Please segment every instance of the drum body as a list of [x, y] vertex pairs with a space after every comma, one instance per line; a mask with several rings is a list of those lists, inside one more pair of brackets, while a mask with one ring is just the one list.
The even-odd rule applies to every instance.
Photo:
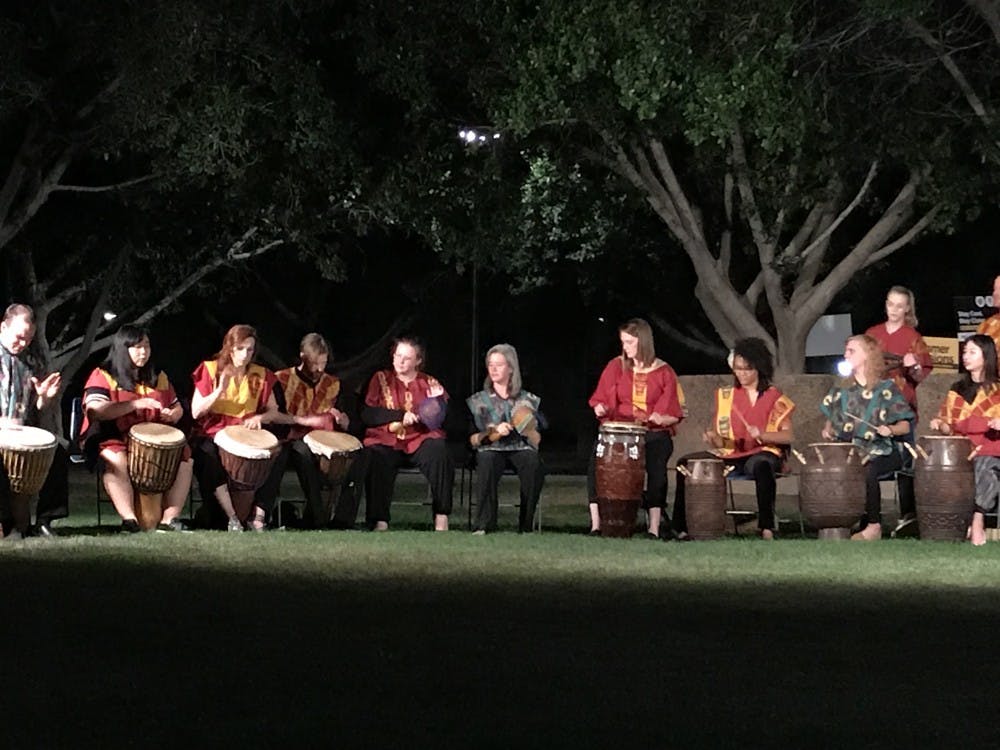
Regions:
[[129, 477], [137, 493], [134, 509], [140, 527], [147, 530], [155, 528], [162, 518], [162, 495], [174, 484], [187, 440], [182, 431], [165, 424], [148, 422], [134, 425], [130, 428], [127, 442], [128, 450], [127, 461]]
[[604, 422], [600, 428], [595, 453], [595, 471], [597, 502], [599, 507], [601, 536], [609, 537], [629, 537], [633, 533], [645, 483], [645, 427], [633, 423], [617, 422]]
[[971, 441], [964, 436], [923, 436], [918, 439], [918, 445], [923, 451], [914, 463], [914, 486], [918, 526], [921, 539], [955, 541], [964, 542], [974, 509], [975, 489], [973, 463], [967, 459], [973, 448]]
[[57, 442], [53, 434], [43, 429], [26, 426], [11, 426], [0, 429], [0, 453], [10, 484], [10, 490], [13, 495], [31, 496], [37, 494], [44, 483], [52, 464]]
[[314, 430], [303, 437], [303, 441], [317, 458], [320, 470], [325, 476], [330, 487], [323, 497], [323, 506], [320, 510], [321, 518], [313, 519], [314, 523], [323, 524], [331, 521], [346, 475], [362, 447], [361, 442], [347, 433], [323, 430]]
[[805, 453], [807, 460], [799, 478], [801, 512], [807, 521], [818, 530], [820, 539], [850, 539], [850, 528], [862, 517], [865, 507], [865, 470], [860, 453], [849, 443], [813, 443]]
[[685, 506], [688, 535], [695, 540], [706, 540], [722, 538], [726, 533], [727, 517], [725, 513], [726, 495], [725, 463], [720, 459], [691, 459], [687, 464], [688, 474], [683, 477], [685, 484]]
[[264, 484], [277, 457], [279, 444], [277, 438], [271, 433], [265, 430], [254, 430], [241, 426], [228, 426], [216, 433], [214, 440], [219, 450], [220, 461], [227, 474], [231, 490], [254, 492]]

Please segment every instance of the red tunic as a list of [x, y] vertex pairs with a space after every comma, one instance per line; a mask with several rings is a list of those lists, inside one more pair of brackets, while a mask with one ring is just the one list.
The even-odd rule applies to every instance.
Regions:
[[[136, 400], [140, 398], [154, 398], [165, 408], [173, 407], [178, 401], [176, 394], [165, 373], [160, 372], [153, 386], [138, 384], [135, 391], [123, 390], [112, 375], [104, 369], [96, 368], [87, 379], [83, 391], [84, 418], [80, 435], [87, 435], [91, 427], [86, 407], [105, 402], [118, 403]], [[145, 422], [162, 422], [159, 411], [148, 409], [141, 409], [110, 420], [100, 421], [97, 427], [99, 444], [102, 449], [108, 448], [116, 452], [126, 450], [125, 438], [133, 425]]]
[[917, 407], [916, 387], [929, 375], [933, 368], [933, 364], [929, 350], [922, 337], [914, 328], [904, 325], [890, 335], [885, 322], [867, 329], [866, 334], [876, 339], [885, 353], [901, 356], [911, 352], [921, 366], [919, 370], [903, 367], [901, 360], [898, 366], [887, 368], [884, 377], [893, 381], [916, 415]]
[[983, 321], [977, 329], [977, 333], [990, 336], [995, 342], [997, 350], [1000, 351], [1000, 313], [997, 313]]
[[676, 434], [676, 424], [665, 427], [652, 424], [648, 420], [652, 413], [676, 417], [679, 421], [683, 419], [683, 394], [673, 370], [666, 362], [644, 373], [637, 373], [633, 370], [625, 368], [622, 357], [616, 357], [604, 368], [594, 392], [588, 402], [592, 409], [602, 403], [608, 411], [600, 421], [632, 421], [643, 424], [651, 431], [665, 432], [671, 435]]
[[[369, 383], [365, 398], [365, 405], [373, 407], [414, 412], [420, 403], [428, 397], [428, 393], [432, 386], [440, 385], [436, 379], [421, 372], [407, 386], [397, 377], [395, 371], [390, 369], [377, 372]], [[445, 438], [445, 433], [442, 429], [430, 430], [422, 423], [418, 422], [404, 428], [393, 423], [367, 427], [364, 441], [364, 446], [383, 445], [411, 454], [415, 452], [425, 440], [433, 438]], [[446, 392], [442, 395], [446, 401], [449, 397]], [[389, 427], [396, 427], [395, 431]]]
[[[326, 373], [322, 374], [318, 382], [311, 384], [301, 377], [298, 369], [293, 367], [277, 371], [275, 376], [284, 393], [287, 413], [293, 416], [323, 416], [326, 422], [321, 429], [330, 430], [337, 429], [334, 418], [330, 411], [334, 407], [340, 391], [340, 379]], [[289, 431], [288, 440], [297, 440], [315, 428], [292, 425]]]
[[976, 456], [1000, 456], [1000, 439], [997, 432], [989, 429], [988, 424], [991, 419], [1000, 417], [1000, 387], [988, 391], [983, 387], [977, 388], [970, 404], [962, 394], [961, 380], [948, 391], [937, 417], [949, 424], [954, 432], [968, 437], [977, 449]]
[[[238, 383], [232, 378], [225, 392], [217, 399], [208, 412], [195, 422], [195, 434], [211, 437], [227, 426], [243, 424], [244, 418], [265, 412], [276, 381], [274, 374], [260, 365], [250, 364], [245, 375]], [[207, 396], [214, 390], [216, 383], [217, 361], [212, 360], [201, 363], [192, 375], [195, 389], [203, 396]]]
[[723, 388], [716, 391], [716, 404], [713, 422], [716, 432], [723, 438], [724, 444], [720, 452], [726, 458], [739, 458], [765, 451], [781, 456], [786, 447], [759, 443], [749, 435], [747, 424], [754, 426], [763, 432], [779, 432], [785, 427], [795, 407], [794, 403], [773, 385], [759, 395], [752, 406], [746, 389], [742, 387]]

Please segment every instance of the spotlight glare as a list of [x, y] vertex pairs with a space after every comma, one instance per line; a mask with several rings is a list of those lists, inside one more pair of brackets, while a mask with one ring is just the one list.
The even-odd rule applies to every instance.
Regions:
[[843, 377], [847, 377], [851, 375], [853, 370], [851, 364], [846, 360], [840, 360], [836, 365], [836, 369], [839, 375]]

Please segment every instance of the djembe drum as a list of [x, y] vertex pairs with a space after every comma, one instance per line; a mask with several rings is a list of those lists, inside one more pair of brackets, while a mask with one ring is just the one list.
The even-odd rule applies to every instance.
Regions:
[[955, 541], [964, 541], [974, 509], [975, 487], [973, 463], [969, 460], [973, 447], [971, 441], [963, 436], [934, 436], [920, 436], [917, 442], [919, 455], [914, 464], [914, 487], [918, 527], [921, 539]]
[[9, 426], [0, 429], [0, 454], [10, 487], [10, 511], [16, 527], [19, 531], [25, 531], [30, 522], [30, 499], [40, 491], [51, 467], [57, 443], [55, 435], [43, 429], [26, 426]]
[[865, 470], [860, 452], [850, 443], [810, 443], [806, 456], [800, 459], [804, 464], [799, 479], [800, 507], [804, 518], [816, 528], [820, 539], [850, 539], [850, 528], [862, 517], [865, 507]]
[[249, 519], [253, 504], [254, 492], [266, 482], [278, 454], [279, 441], [273, 434], [265, 430], [255, 430], [237, 425], [222, 428], [213, 439], [219, 450], [220, 461], [227, 474], [230, 493], [235, 511], [240, 521], [245, 522]]
[[645, 426], [626, 422], [604, 422], [600, 427], [595, 452], [595, 472], [597, 500], [601, 522], [600, 527], [601, 535], [607, 537], [630, 537], [633, 533], [645, 483]]
[[318, 458], [320, 471], [326, 477], [329, 487], [321, 513], [321, 517], [313, 520], [317, 524], [325, 524], [331, 521], [346, 475], [362, 447], [361, 442], [351, 435], [346, 433], [324, 430], [314, 430], [304, 436], [303, 441], [313, 454]]
[[155, 528], [162, 518], [163, 494], [174, 484], [186, 444], [186, 439], [182, 431], [166, 424], [147, 422], [133, 425], [128, 432], [128, 473], [136, 493], [135, 509], [137, 520], [141, 528], [147, 530]]
[[685, 481], [685, 504], [688, 535], [694, 540], [708, 540], [722, 538], [726, 532], [727, 518], [725, 511], [726, 499], [726, 479], [729, 469], [721, 459], [698, 458], [688, 460], [681, 481]]

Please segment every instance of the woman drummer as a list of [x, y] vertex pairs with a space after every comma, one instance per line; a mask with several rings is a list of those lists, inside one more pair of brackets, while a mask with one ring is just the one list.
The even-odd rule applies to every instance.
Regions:
[[983, 334], [977, 334], [964, 341], [962, 356], [963, 365], [966, 371], [961, 379], [952, 385], [938, 414], [930, 423], [930, 427], [946, 435], [959, 434], [968, 437], [974, 446], [975, 507], [970, 532], [970, 539], [973, 545], [979, 546], [985, 544], [985, 514], [996, 510], [1000, 488], [1000, 378], [996, 346], [992, 338]]
[[851, 369], [851, 375], [830, 390], [823, 400], [820, 409], [826, 419], [822, 432], [823, 439], [851, 442], [860, 449], [866, 462], [866, 500], [864, 526], [852, 539], [871, 541], [881, 539], [881, 499], [880, 478], [890, 476], [904, 466], [903, 444], [915, 415], [903, 395], [892, 381], [883, 377], [884, 357], [877, 341], [866, 334], [850, 337], [845, 344], [845, 359]]
[[[774, 372], [773, 358], [765, 342], [757, 337], [736, 341], [731, 358], [731, 366], [734, 376], [733, 386], [716, 389], [713, 425], [702, 436], [712, 450], [684, 456], [677, 461], [678, 467], [695, 458], [722, 458], [727, 465], [755, 480], [759, 534], [763, 539], [773, 540], [775, 527], [776, 475], [782, 466], [785, 454], [793, 439], [791, 415], [795, 407], [794, 403], [771, 383]], [[679, 478], [675, 493], [674, 528], [680, 540], [687, 537], [684, 480]]]
[[[211, 526], [221, 525], [223, 513], [228, 531], [243, 531], [243, 526], [235, 511], [228, 487], [228, 476], [220, 461], [218, 450], [213, 440], [214, 436], [225, 427], [239, 425], [252, 429], [260, 429], [267, 423], [289, 424], [292, 419], [280, 413], [274, 394], [275, 374], [253, 361], [258, 337], [255, 329], [248, 325], [234, 325], [225, 334], [221, 349], [213, 359], [202, 362], [192, 375], [195, 389], [192, 399], [192, 415], [195, 421], [194, 459], [201, 497], [209, 506]], [[245, 526], [251, 530], [262, 531], [265, 527], [267, 513], [270, 509], [265, 501], [258, 499]]]
[[[106, 362], [91, 373], [84, 387], [83, 401], [85, 420], [83, 427], [85, 453], [91, 468], [100, 460], [103, 465], [103, 484], [116, 511], [122, 519], [122, 532], [133, 533], [141, 530], [135, 512], [133, 486], [128, 473], [126, 437], [132, 425], [145, 422], [157, 422], [174, 425], [182, 418], [183, 411], [175, 392], [166, 375], [153, 366], [148, 332], [140, 326], [124, 325], [115, 333]], [[192, 476], [192, 462], [190, 449], [186, 448], [173, 483], [165, 494], [162, 519], [157, 528], [163, 531], [181, 530], [182, 526], [179, 516], [189, 493]]]
[[[607, 364], [588, 403], [600, 422], [623, 421], [638, 423], [648, 428], [645, 436], [646, 490], [642, 505], [648, 515], [648, 538], [659, 538], [661, 520], [665, 514], [668, 485], [667, 463], [673, 450], [672, 438], [676, 431], [676, 426], [683, 418], [682, 397], [675, 372], [668, 364], [656, 357], [651, 326], [644, 320], [635, 318], [628, 321], [619, 328], [619, 338], [623, 352]], [[597, 503], [595, 469], [593, 454], [588, 473], [588, 489], [591, 524], [590, 534], [599, 534], [601, 520]]]
[[[877, 341], [882, 349], [886, 362], [885, 378], [893, 380], [914, 413], [918, 414], [916, 388], [933, 370], [930, 352], [922, 337], [916, 329], [917, 324], [915, 296], [910, 289], [899, 285], [889, 288], [885, 303], [886, 321], [868, 329], [865, 333]], [[900, 520], [893, 534], [902, 535], [909, 529], [916, 531], [915, 501], [912, 482], [903, 480], [899, 485]], [[914, 443], [916, 415], [905, 441]]]

